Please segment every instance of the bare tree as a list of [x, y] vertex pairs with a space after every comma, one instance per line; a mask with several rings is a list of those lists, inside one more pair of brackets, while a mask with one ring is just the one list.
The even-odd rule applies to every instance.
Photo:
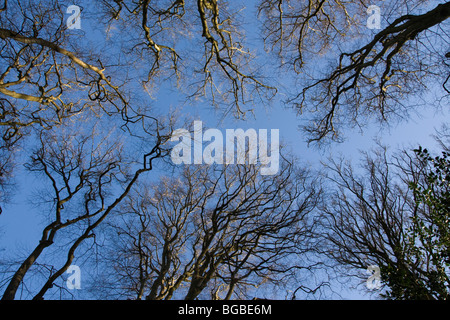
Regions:
[[256, 166], [235, 165], [223, 166], [191, 166], [186, 168], [178, 178], [163, 177], [158, 183], [138, 187], [121, 208], [121, 223], [114, 223], [111, 250], [108, 254], [116, 272], [119, 286], [126, 289], [122, 294], [140, 299], [169, 299], [174, 298], [195, 299], [202, 296], [211, 299], [230, 299], [234, 297], [248, 298], [246, 289], [265, 284], [281, 285], [284, 279], [296, 279], [297, 272], [312, 267], [305, 262], [307, 253], [311, 251], [312, 234], [311, 215], [320, 196], [320, 190], [312, 183], [308, 172], [298, 169], [291, 163], [285, 161], [278, 175], [270, 177], [260, 175]]
[[[107, 113], [124, 111], [126, 101], [118, 90], [119, 86], [113, 85], [107, 75], [101, 61], [91, 54], [89, 58], [79, 47], [77, 52], [72, 51], [66, 47], [75, 47], [76, 43], [67, 36], [63, 7], [56, 1], [45, 2], [45, 5], [32, 1], [23, 0], [6, 5], [0, 19], [0, 37], [2, 41], [2, 48], [1, 55], [2, 67], [0, 79], [0, 91], [6, 98], [1, 98], [3, 143], [7, 146], [11, 145], [25, 133], [28, 127], [37, 126], [47, 129], [62, 123], [64, 119], [80, 113], [85, 109], [100, 105]], [[118, 100], [123, 100], [117, 111], [113, 109], [119, 105]], [[108, 105], [108, 101], [113, 103]]]
[[147, 165], [142, 164], [142, 155], [137, 158], [133, 158], [133, 153], [128, 154], [120, 141], [120, 135], [113, 133], [96, 138], [97, 130], [96, 126], [90, 127], [88, 123], [84, 123], [84, 130], [80, 129], [77, 125], [70, 127], [66, 125], [48, 132], [40, 133], [40, 145], [33, 153], [30, 161], [26, 166], [29, 171], [41, 175], [50, 187], [48, 193], [42, 192], [42, 200], [46, 205], [45, 209], [51, 209], [50, 223], [44, 227], [39, 243], [17, 269], [10, 279], [3, 295], [4, 300], [14, 299], [15, 295], [25, 276], [31, 267], [46, 249], [55, 243], [57, 235], [66, 229], [72, 231], [65, 235], [65, 244], [69, 243], [66, 262], [49, 276], [39, 292], [35, 294], [34, 299], [42, 299], [44, 295], [53, 285], [54, 281], [66, 271], [75, 257], [75, 252], [82, 242], [95, 236], [95, 229], [127, 195], [140, 176], [153, 169], [152, 161], [162, 155], [161, 138], [157, 140], [154, 146], [146, 155]]
[[[359, 1], [311, 0], [301, 4], [292, 1], [278, 0], [266, 0], [259, 5], [259, 11], [265, 20], [265, 40], [268, 47], [278, 53], [283, 65], [300, 74], [300, 89], [286, 100], [308, 118], [308, 123], [304, 128], [309, 135], [309, 142], [319, 142], [329, 139], [342, 140], [342, 129], [351, 126], [362, 126], [372, 117], [383, 123], [396, 118], [408, 116], [416, 100], [438, 83], [446, 89], [445, 85], [448, 81], [448, 48], [449, 36], [445, 26], [450, 15], [450, 2], [438, 3], [431, 1], [384, 1], [380, 14], [384, 25], [380, 30], [373, 33], [366, 27], [367, 11], [372, 2], [363, 0]], [[421, 8], [426, 13], [416, 14]], [[440, 95], [448, 96], [448, 90]]]
[[158, 130], [162, 129], [162, 119], [158, 120], [150, 115], [149, 106], [142, 98], [132, 97], [127, 90], [135, 84], [124, 76], [126, 67], [120, 64], [122, 72], [118, 73], [112, 61], [105, 55], [99, 55], [84, 46], [80, 39], [69, 35], [66, 29], [65, 5], [55, 0], [42, 2], [38, 1], [21, 0], [12, 2], [5, 1], [0, 14], [0, 44], [1, 48], [0, 59], [0, 133], [2, 138], [0, 146], [0, 182], [2, 189], [2, 199], [10, 184], [5, 178], [13, 177], [14, 160], [19, 148], [17, 144], [24, 136], [37, 134], [63, 124], [66, 120], [84, 113], [88, 114], [92, 117], [108, 117], [126, 132], [138, 122], [142, 127], [130, 134], [145, 136], [156, 136], [155, 123], [157, 123]]
[[[165, 155], [164, 143], [173, 128], [174, 118], [163, 104], [161, 116], [151, 109], [153, 89], [170, 85], [186, 101], [204, 100], [242, 117], [258, 104], [266, 104], [278, 93], [272, 70], [280, 70], [282, 82], [295, 84], [286, 94], [286, 102], [311, 120], [305, 127], [310, 142], [340, 140], [342, 127], [363, 125], [374, 117], [382, 123], [407, 115], [423, 93], [438, 89], [443, 106], [449, 97], [448, 22], [450, 3], [424, 0], [385, 1], [382, 8], [383, 27], [373, 32], [365, 26], [371, 1], [310, 0], [306, 1], [260, 0], [253, 4], [211, 0], [156, 0], [74, 1], [82, 8], [87, 5], [99, 14], [93, 18], [83, 14], [83, 18], [106, 30], [97, 48], [84, 37], [66, 30], [65, 1], [3, 0], [0, 5], [0, 201], [5, 202], [12, 190], [16, 169], [26, 157], [28, 173], [41, 175], [46, 184], [43, 212], [50, 213], [40, 241], [14, 271], [5, 286], [4, 299], [13, 299], [33, 266], [39, 265], [49, 272], [34, 298], [42, 299], [74, 260], [84, 244], [94, 240], [105, 221], [117, 233], [112, 246], [117, 253], [115, 278], [123, 287], [116, 292], [142, 299], [198, 298], [204, 296], [220, 299], [246, 296], [246, 290], [259, 284], [281, 283], [315, 266], [302, 261], [316, 235], [308, 221], [321, 192], [311, 181], [309, 174], [285, 159], [280, 173], [274, 177], [261, 177], [253, 165], [189, 167], [176, 178], [163, 178], [156, 184], [140, 183], [140, 177], [153, 169], [152, 161]], [[338, 246], [343, 237], [349, 237], [352, 249], [329, 253], [344, 264], [361, 267], [365, 258], [360, 253], [368, 254], [381, 265], [398, 267], [405, 255], [403, 250], [410, 236], [411, 213], [430, 205], [415, 203], [403, 180], [393, 181], [387, 158], [380, 154], [376, 160], [366, 158], [367, 182], [354, 175], [351, 167], [337, 161], [327, 168], [337, 174], [333, 180], [338, 188], [323, 209], [330, 228], [328, 240]], [[64, 264], [57, 266], [46, 262], [44, 256], [63, 235], [66, 240]], [[405, 154], [411, 162], [394, 165], [401, 173], [412, 179], [420, 172], [418, 164]], [[297, 281], [292, 296], [299, 290], [314, 292]], [[411, 279], [419, 281], [422, 265], [412, 272]], [[246, 19], [261, 17], [259, 25], [248, 25]], [[367, 239], [367, 230], [372, 230], [380, 237]], [[128, 141], [120, 146], [121, 134]], [[356, 216], [351, 215], [352, 209], [359, 209]], [[114, 130], [114, 137], [105, 134]]]
[[366, 154], [360, 172], [355, 171], [352, 166], [341, 161], [331, 161], [330, 170], [331, 190], [323, 207], [324, 216], [323, 223], [326, 246], [324, 250], [328, 256], [346, 270], [344, 274], [367, 280], [368, 275], [363, 272], [371, 265], [377, 265], [380, 269], [382, 282], [386, 289], [382, 296], [395, 299], [447, 299], [450, 286], [448, 268], [448, 229], [448, 205], [449, 187], [448, 162], [446, 154], [442, 157], [432, 157], [418, 149], [415, 154], [405, 151], [396, 156], [388, 156], [386, 148], [381, 148], [374, 154]]
[[121, 39], [122, 45], [128, 43], [126, 49], [128, 53], [132, 52], [147, 63], [141, 67], [148, 71], [147, 83], [151, 88], [157, 76], [175, 77], [178, 90], [184, 91], [187, 96], [193, 99], [205, 97], [215, 106], [225, 105], [226, 111], [232, 111], [238, 117], [244, 116], [247, 111], [244, 107], [246, 103], [267, 102], [276, 92], [276, 88], [266, 82], [267, 76], [260, 72], [250, 47], [246, 45], [244, 28], [241, 27], [240, 19], [244, 16], [241, 12], [244, 8], [228, 1], [200, 0], [193, 2], [177, 1], [137, 1], [121, 0], [112, 2], [103, 0], [100, 9], [105, 13], [105, 21], [109, 29], [120, 27], [125, 30], [130, 30], [128, 40]]
[[[239, 20], [251, 18], [251, 11], [225, 1], [200, 0], [193, 4], [182, 1], [102, 1], [94, 5], [101, 14], [95, 23], [105, 25], [111, 34], [120, 29], [120, 36], [113, 37], [104, 43], [114, 48], [121, 48], [120, 58], [105, 57], [105, 52], [96, 54], [66, 35], [63, 9], [57, 0], [41, 5], [31, 1], [22, 0], [16, 3], [5, 3], [0, 22], [0, 37], [3, 41], [2, 58], [5, 66], [0, 78], [0, 92], [9, 99], [2, 99], [4, 140], [12, 144], [29, 125], [48, 127], [60, 123], [61, 119], [96, 105], [108, 112], [118, 112], [130, 120], [134, 118], [132, 104], [122, 90], [129, 79], [124, 69], [139, 68], [148, 75], [144, 78], [135, 75], [146, 89], [168, 80], [189, 97], [209, 97], [214, 104], [227, 101], [239, 117], [246, 112], [245, 104], [266, 103], [277, 89], [265, 81], [270, 75], [264, 74], [245, 36], [247, 29]], [[287, 101], [301, 112], [308, 111], [311, 122], [305, 129], [310, 133], [310, 141], [319, 141], [328, 137], [339, 139], [340, 128], [350, 125], [361, 125], [373, 116], [382, 121], [407, 114], [411, 109], [408, 98], [417, 97], [428, 89], [430, 84], [440, 83], [445, 90], [448, 79], [448, 35], [445, 31], [450, 4], [423, 0], [385, 2], [381, 15], [386, 26], [374, 34], [366, 28], [367, 10], [371, 4], [369, 0], [352, 1], [312, 0], [301, 3], [283, 0], [266, 0], [256, 3], [263, 25], [262, 37], [270, 51], [275, 52], [282, 58], [279, 67], [294, 71], [284, 75], [300, 81], [300, 90], [288, 93]], [[335, 60], [326, 71], [317, 64], [330, 65], [319, 57], [331, 53]], [[109, 77], [116, 71], [125, 77], [122, 82]], [[11, 98], [23, 102], [18, 108]], [[421, 14], [415, 14], [420, 8], [427, 11]]]

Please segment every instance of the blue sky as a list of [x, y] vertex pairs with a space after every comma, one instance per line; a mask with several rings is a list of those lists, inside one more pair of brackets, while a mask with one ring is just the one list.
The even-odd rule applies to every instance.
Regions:
[[[202, 120], [205, 126], [222, 130], [239, 128], [270, 129], [280, 129], [280, 139], [298, 158], [314, 168], [320, 168], [320, 161], [324, 161], [330, 155], [341, 154], [355, 161], [359, 159], [358, 151], [363, 150], [368, 150], [375, 145], [376, 138], [394, 150], [398, 148], [421, 145], [432, 149], [435, 144], [432, 134], [450, 119], [450, 110], [435, 111], [434, 106], [426, 106], [406, 121], [393, 125], [389, 128], [382, 128], [376, 123], [371, 123], [361, 132], [355, 129], [345, 131], [346, 141], [342, 143], [335, 143], [324, 149], [319, 149], [306, 145], [304, 133], [298, 128], [304, 121], [298, 117], [295, 111], [286, 107], [280, 100], [276, 99], [270, 104], [262, 106], [258, 105], [254, 106], [255, 112], [255, 118], [250, 116], [245, 120], [238, 120], [231, 118], [219, 121], [222, 115], [220, 111], [215, 112], [210, 105], [199, 102], [197, 105], [183, 105], [183, 97], [174, 95], [174, 90], [167, 91], [163, 89], [157, 95], [153, 102], [160, 112], [171, 107], [180, 110], [182, 114], [191, 116], [193, 120]], [[29, 174], [24, 175], [24, 168], [18, 168], [16, 193], [11, 202], [3, 207], [3, 212], [0, 217], [0, 258], [5, 256], [14, 257], [28, 253], [36, 244], [41, 234], [42, 226], [45, 221], [41, 215], [36, 214], [37, 210], [28, 201], [38, 189], [40, 182], [39, 178], [31, 178]], [[91, 25], [95, 12], [84, 12], [91, 18], [82, 20], [82, 30], [87, 41], [95, 43], [98, 38], [106, 35], [95, 24]], [[342, 292], [343, 297], [354, 298], [366, 297], [349, 289]], [[74, 35], [79, 36], [74, 29]]]
[[[278, 128], [280, 132], [280, 137], [299, 159], [314, 168], [320, 168], [319, 161], [325, 161], [330, 154], [341, 154], [357, 164], [359, 160], [357, 155], [359, 151], [369, 150], [374, 144], [374, 139], [379, 139], [393, 150], [404, 147], [420, 145], [433, 148], [435, 142], [432, 136], [439, 127], [449, 119], [449, 111], [436, 114], [426, 111], [407, 122], [399, 124], [389, 130], [385, 129], [380, 132], [379, 126], [375, 124], [365, 129], [364, 134], [354, 129], [354, 132], [347, 131], [348, 138], [344, 143], [335, 144], [329, 149], [320, 150], [316, 148], [307, 146], [301, 133], [298, 129], [299, 120], [294, 117], [294, 112], [278, 105], [268, 111], [265, 117], [260, 114], [253, 120], [242, 122], [229, 121], [216, 127], [224, 132], [226, 128]], [[27, 179], [25, 183], [18, 183], [16, 195], [8, 205], [4, 206], [3, 213], [0, 217], [0, 248], [6, 249], [0, 252], [0, 257], [3, 255], [17, 258], [30, 252], [39, 240], [45, 220], [41, 214], [37, 214], [38, 210], [28, 201], [34, 197], [40, 186], [40, 178], [31, 178], [29, 174], [22, 176], [18, 174], [18, 180]], [[364, 294], [364, 290], [358, 290], [346, 284], [333, 289], [340, 293], [342, 298], [349, 299], [369, 299], [377, 296]], [[212, 116], [199, 116], [198, 119], [202, 120], [207, 125], [214, 127], [216, 118]], [[85, 292], [81, 290], [73, 293], [83, 296]], [[354, 285], [359, 284], [361, 289], [359, 280], [355, 279]]]

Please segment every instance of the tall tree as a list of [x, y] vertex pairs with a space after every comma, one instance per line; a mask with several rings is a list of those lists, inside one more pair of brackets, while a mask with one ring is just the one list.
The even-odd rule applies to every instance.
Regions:
[[253, 286], [276, 284], [281, 285], [287, 278], [294, 283], [300, 278], [294, 277], [298, 272], [313, 267], [306, 262], [307, 253], [312, 251], [312, 212], [320, 196], [320, 191], [311, 180], [308, 172], [297, 169], [293, 164], [285, 162], [277, 176], [260, 176], [257, 166], [234, 165], [224, 166], [189, 166], [177, 178], [164, 177], [157, 183], [150, 185], [140, 185], [120, 208], [119, 223], [113, 223], [111, 249], [106, 255], [114, 266], [116, 274], [111, 276], [110, 282], [115, 283], [116, 288], [126, 288], [122, 295], [139, 299], [195, 299], [199, 296], [210, 299], [229, 299], [233, 297], [248, 298], [246, 291]]
[[[47, 209], [53, 215], [43, 231], [41, 241], [17, 268], [7, 282], [4, 299], [12, 299], [32, 267], [53, 244], [53, 239], [73, 227], [83, 231], [72, 238], [65, 263], [51, 271], [35, 298], [41, 299], [67, 268], [81, 244], [90, 239], [123, 201], [132, 201], [131, 193], [140, 176], [152, 169], [151, 160], [166, 154], [163, 147], [174, 123], [172, 115], [163, 104], [159, 115], [152, 107], [155, 90], [169, 86], [184, 100], [196, 102], [200, 99], [242, 118], [248, 111], [268, 103], [284, 86], [292, 88], [283, 94], [287, 102], [310, 120], [305, 127], [310, 143], [341, 139], [343, 127], [362, 125], [373, 117], [385, 123], [398, 116], [407, 116], [424, 93], [439, 89], [442, 106], [449, 100], [448, 25], [450, 2], [423, 0], [384, 1], [380, 8], [380, 30], [370, 30], [366, 23], [372, 3], [368, 0], [353, 1], [323, 0], [294, 1], [286, 0], [259, 0], [254, 3], [231, 1], [201, 0], [187, 2], [183, 0], [47, 1], [22, 0], [12, 1], [3, 0], [0, 4], [0, 201], [5, 202], [13, 189], [15, 168], [27, 162], [28, 174], [39, 173], [50, 183], [51, 200]], [[278, 238], [272, 234], [269, 225], [255, 226], [243, 216], [230, 218], [227, 205], [235, 204], [234, 189], [225, 187], [224, 192], [207, 196], [194, 193], [192, 202], [207, 201], [212, 225], [206, 224], [196, 206], [189, 226], [195, 225], [202, 230], [200, 239], [188, 233], [193, 254], [186, 278], [169, 268], [154, 268], [148, 280], [142, 269], [143, 291], [137, 296], [153, 298], [170, 297], [166, 280], [169, 274], [191, 284], [184, 297], [195, 298], [209, 286], [228, 290], [224, 297], [229, 297], [248, 280], [260, 281], [259, 263], [275, 274], [271, 245], [279, 245]], [[436, 207], [442, 200], [439, 193], [430, 198], [431, 175], [425, 184], [411, 184], [412, 188], [392, 195], [387, 161], [367, 161], [370, 176], [368, 186], [352, 175], [352, 171], [338, 163], [332, 169], [340, 176], [341, 186], [357, 197], [363, 214], [375, 213], [384, 233], [381, 245], [390, 251], [383, 261], [402, 261], [406, 243], [412, 239], [445, 236], [436, 220], [427, 235], [417, 228], [404, 229], [404, 223], [419, 223], [404, 218], [401, 210]], [[67, 6], [75, 4], [81, 8], [81, 19], [98, 29], [100, 36], [73, 32], [67, 28]], [[128, 140], [123, 154], [113, 147], [104, 128], [120, 128]], [[249, 247], [229, 247], [224, 231], [239, 223], [243, 230], [233, 229], [228, 236], [250, 241]], [[334, 201], [342, 201], [342, 222], [351, 222], [349, 200], [336, 193]], [[284, 196], [296, 203], [289, 193], [282, 188], [268, 192], [277, 195], [267, 203], [279, 203]], [[102, 123], [102, 131], [81, 132], [85, 123]], [[383, 207], [370, 208], [370, 199], [365, 199], [367, 187]], [[158, 224], [167, 227], [170, 216], [179, 214], [174, 207], [170, 215], [158, 217]], [[106, 202], [106, 186], [117, 192], [116, 198]], [[244, 206], [264, 198], [264, 194], [255, 193]], [[273, 242], [263, 243], [257, 236], [260, 231]], [[250, 182], [241, 186], [244, 193], [249, 194]], [[360, 219], [371, 226], [374, 222], [364, 215]], [[83, 203], [73, 211], [67, 210], [74, 203]], [[78, 124], [80, 133], [68, 134], [66, 130], [75, 130]], [[244, 175], [253, 169], [239, 167]], [[288, 210], [284, 201], [277, 210]], [[222, 183], [228, 169], [216, 181]], [[204, 181], [205, 186], [213, 184], [212, 179]], [[424, 252], [414, 251], [417, 259]], [[117, 159], [108, 158], [117, 151]], [[169, 193], [172, 198], [181, 201], [176, 195]], [[261, 183], [270, 185], [270, 178]], [[223, 292], [216, 290], [218, 296], [223, 297]], [[382, 222], [387, 214], [389, 223]], [[147, 292], [149, 280], [152, 288]]]
[[[448, 45], [449, 37], [447, 20], [450, 16], [450, 2], [427, 1], [419, 0], [385, 1], [373, 12], [374, 1], [364, 1], [310, 0], [301, 2], [285, 0], [265, 0], [260, 3], [259, 10], [265, 21], [264, 26], [266, 46], [277, 53], [283, 65], [289, 70], [299, 74], [298, 90], [288, 97], [287, 101], [308, 118], [308, 123], [304, 126], [309, 142], [317, 142], [342, 139], [344, 128], [364, 125], [372, 118], [384, 123], [399, 117], [407, 118], [422, 96], [433, 88], [444, 87], [438, 95], [447, 98], [442, 101], [443, 106], [448, 104]], [[380, 22], [379, 29], [370, 30], [367, 22], [372, 14], [377, 14]]]
[[387, 290], [381, 295], [393, 299], [447, 299], [450, 292], [449, 274], [448, 269], [450, 262], [448, 257], [449, 249], [449, 189], [450, 183], [448, 152], [444, 151], [441, 156], [432, 157], [426, 149], [419, 148], [413, 153], [404, 151], [397, 157], [389, 158], [386, 149], [381, 149], [374, 155], [366, 154], [361, 173], [357, 174], [351, 165], [334, 161], [329, 168], [334, 174], [330, 175], [332, 190], [323, 208], [325, 233], [325, 252], [336, 262], [347, 269], [348, 276], [356, 271], [361, 279], [362, 273], [356, 270], [365, 270], [371, 265], [379, 265], [382, 282]]
[[[52, 288], [54, 283], [70, 266], [74, 259], [76, 250], [84, 242], [96, 236], [96, 229], [127, 196], [133, 186], [141, 176], [153, 169], [153, 160], [162, 157], [164, 137], [158, 136], [154, 146], [144, 155], [125, 147], [125, 142], [129, 143], [133, 140], [121, 130], [110, 128], [108, 135], [104, 124], [90, 123], [81, 117], [76, 117], [79, 123], [66, 124], [47, 132], [41, 132], [39, 142], [30, 156], [30, 160], [25, 165], [29, 172], [42, 177], [40, 200], [44, 211], [48, 212], [50, 221], [42, 230], [42, 235], [37, 245], [19, 265], [8, 279], [2, 300], [14, 299], [18, 289], [24, 284], [24, 278], [32, 267], [48, 248], [61, 241], [60, 233], [64, 234], [63, 240], [65, 244], [60, 252], [67, 252], [66, 261], [60, 266], [54, 266], [38, 292], [32, 293], [34, 299], [42, 299], [47, 291]], [[104, 133], [98, 139], [98, 132]], [[82, 130], [79, 124], [83, 123]]]

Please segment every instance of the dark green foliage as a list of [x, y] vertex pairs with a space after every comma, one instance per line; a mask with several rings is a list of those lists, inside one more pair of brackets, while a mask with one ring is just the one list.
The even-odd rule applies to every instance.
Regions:
[[411, 224], [407, 230], [405, 242], [402, 251], [403, 261], [382, 267], [381, 272], [384, 282], [390, 288], [384, 296], [390, 299], [448, 299], [450, 291], [449, 273], [450, 259], [450, 187], [450, 154], [444, 151], [441, 156], [432, 157], [427, 149], [420, 147], [414, 150], [422, 170], [419, 181], [410, 182], [409, 187], [413, 192], [416, 209], [411, 219]]

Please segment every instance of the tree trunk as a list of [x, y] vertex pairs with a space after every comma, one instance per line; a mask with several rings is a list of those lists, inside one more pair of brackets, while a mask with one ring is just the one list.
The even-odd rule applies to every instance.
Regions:
[[17, 290], [25, 275], [29, 269], [40, 255], [44, 249], [50, 245], [52, 241], [40, 241], [40, 243], [21, 265], [12, 278], [7, 287], [1, 300], [14, 300]]

